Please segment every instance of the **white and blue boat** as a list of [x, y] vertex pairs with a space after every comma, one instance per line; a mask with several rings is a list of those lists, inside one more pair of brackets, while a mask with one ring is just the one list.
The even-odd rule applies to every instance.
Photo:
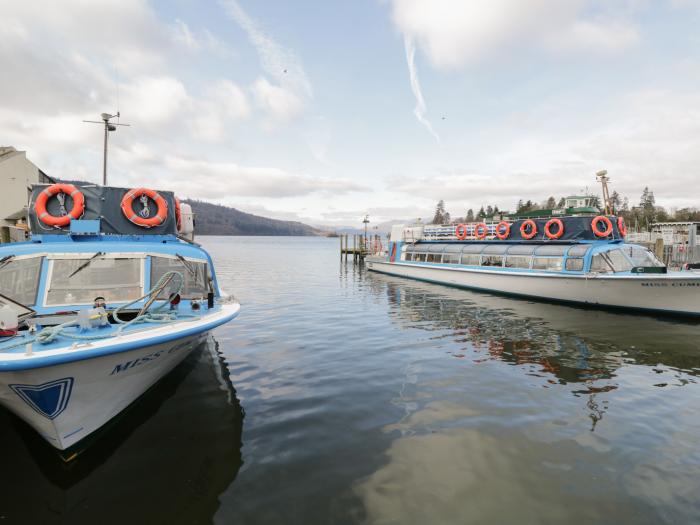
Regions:
[[365, 259], [369, 270], [441, 284], [541, 300], [688, 316], [700, 316], [700, 271], [671, 271], [646, 247], [625, 242], [626, 228], [621, 217], [598, 215], [518, 220], [450, 226], [418, 225], [393, 227], [387, 252]]
[[0, 245], [0, 403], [25, 421], [60, 451], [72, 447], [110, 421], [177, 365], [216, 327], [235, 319], [241, 306], [219, 289], [212, 259], [200, 246], [181, 237], [191, 232], [192, 217], [180, 215], [180, 204], [171, 192], [157, 192], [141, 188], [134, 190], [84, 185], [60, 184], [33, 188], [29, 210], [30, 238], [29, 242]]

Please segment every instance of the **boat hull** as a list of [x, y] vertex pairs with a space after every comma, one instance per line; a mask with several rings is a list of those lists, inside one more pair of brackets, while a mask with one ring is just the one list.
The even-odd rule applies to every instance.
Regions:
[[236, 304], [196, 320], [181, 322], [175, 325], [162, 325], [113, 338], [28, 355], [23, 353], [7, 355], [0, 365], [0, 403], [25, 421], [53, 446], [61, 450], [71, 447], [104, 425], [121, 412], [182, 361], [195, 348], [205, 340], [210, 330], [236, 317], [240, 307]]
[[20, 371], [0, 373], [0, 402], [30, 425], [49, 443], [60, 450], [67, 449], [103, 426], [127, 407], [176, 366], [199, 344], [206, 338], [206, 332], [175, 341], [146, 346], [139, 349], [61, 365]]
[[568, 275], [540, 272], [513, 272], [455, 267], [441, 267], [427, 264], [393, 263], [377, 258], [367, 258], [367, 266], [369, 270], [441, 284], [542, 300], [636, 310], [650, 311], [678, 315], [700, 316], [700, 275], [688, 272], [687, 276], [650, 275], [628, 276], [602, 275]]

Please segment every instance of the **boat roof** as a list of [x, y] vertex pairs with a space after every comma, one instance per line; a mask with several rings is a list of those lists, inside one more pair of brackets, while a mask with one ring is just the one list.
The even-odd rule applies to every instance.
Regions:
[[0, 258], [10, 255], [16, 256], [53, 253], [90, 253], [100, 251], [107, 253], [152, 253], [170, 255], [180, 255], [184, 257], [209, 260], [209, 254], [197, 244], [186, 242], [173, 235], [156, 236], [152, 235], [144, 236], [133, 236], [97, 235], [77, 240], [70, 236], [51, 236], [48, 240], [39, 236], [34, 236], [31, 241], [19, 243], [0, 244]]

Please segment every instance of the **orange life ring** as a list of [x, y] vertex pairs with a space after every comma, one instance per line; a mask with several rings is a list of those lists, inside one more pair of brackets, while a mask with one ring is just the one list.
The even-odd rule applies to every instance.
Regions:
[[[495, 229], [495, 234], [500, 240], [504, 240], [508, 238], [510, 234], [510, 230], [511, 226], [507, 221], [502, 221], [498, 223]], [[501, 232], [502, 227], [505, 229]]]
[[[609, 236], [613, 231], [613, 227], [612, 223], [608, 217], [604, 216], [596, 216], [591, 223], [592, 229], [595, 236], [600, 238]], [[605, 225], [605, 230], [600, 230], [598, 225], [602, 221]]]
[[[521, 224], [520, 228], [520, 232], [522, 237], [527, 240], [531, 239], [537, 235], [537, 226], [535, 222], [531, 219], [527, 219]], [[530, 228], [530, 233], [527, 233], [528, 225]]]
[[483, 223], [477, 223], [474, 230], [476, 238], [481, 240], [482, 239], [486, 238], [488, 234], [488, 227], [485, 223], [481, 222]]
[[[544, 229], [545, 235], [550, 239], [558, 239], [563, 235], [564, 231], [564, 223], [560, 219], [556, 218], [552, 218], [545, 224]], [[551, 232], [551, 227], [555, 224], [558, 228], [555, 234]]]
[[[50, 226], [63, 227], [70, 224], [71, 219], [78, 219], [83, 215], [85, 207], [84, 195], [74, 185], [70, 184], [61, 183], [59, 184], [54, 184], [43, 190], [38, 196], [35, 203], [35, 211], [39, 220], [45, 224]], [[55, 195], [61, 193], [71, 197], [73, 201], [73, 206], [70, 212], [65, 215], [57, 217], [48, 213], [47, 208], [48, 200]]]
[[456, 237], [460, 240], [464, 240], [466, 239], [468, 234], [467, 231], [467, 226], [461, 223], [457, 225], [455, 229], [455, 233]]
[[[143, 188], [137, 188], [129, 190], [124, 196], [121, 203], [121, 209], [128, 220], [137, 225], [148, 228], [161, 225], [167, 218], [168, 208], [166, 200], [154, 190]], [[142, 217], [135, 213], [133, 209], [133, 202], [135, 198], [140, 197], [145, 195], [153, 200], [156, 204], [158, 208], [157, 215], [150, 217]]]
[[627, 229], [625, 221], [623, 217], [619, 215], [617, 222], [618, 227], [620, 234], [622, 237], [626, 237], [627, 233]]
[[175, 205], [175, 211], [176, 225], [178, 232], [180, 231], [182, 226], [181, 211], [181, 205], [179, 199], [176, 197], [174, 197]]

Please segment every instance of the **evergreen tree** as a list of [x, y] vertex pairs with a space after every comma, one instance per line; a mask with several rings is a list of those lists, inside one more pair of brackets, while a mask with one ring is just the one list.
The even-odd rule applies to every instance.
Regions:
[[484, 217], [485, 219], [486, 214], [483, 206], [482, 205], [476, 217], [477, 220], [482, 220]]
[[565, 197], [561, 197], [559, 201], [558, 202], [557, 207], [560, 208], [564, 208], [566, 204], [566, 200]]
[[442, 199], [437, 204], [435, 213], [432, 222], [434, 224], [443, 224], [445, 221], [445, 205]]
[[466, 219], [467, 222], [474, 222], [475, 218], [474, 219], [474, 214], [473, 209], [469, 208], [467, 212]]
[[486, 216], [489, 217], [493, 216], [494, 211], [492, 206], [490, 205], [488, 205], [486, 209]]
[[550, 196], [547, 200], [545, 207], [547, 209], [554, 209], [556, 206], [556, 201], [554, 196]]
[[522, 212], [524, 207], [524, 203], [522, 199], [519, 199], [516, 209], [516, 213], [518, 213]]
[[614, 213], [615, 212], [620, 208], [622, 203], [622, 199], [620, 195], [617, 191], [613, 191], [612, 195], [610, 197], [611, 204], [613, 208]]
[[495, 214], [499, 214], [500, 212], [499, 208], [497, 207], [499, 206], [494, 206], [493, 213]]

